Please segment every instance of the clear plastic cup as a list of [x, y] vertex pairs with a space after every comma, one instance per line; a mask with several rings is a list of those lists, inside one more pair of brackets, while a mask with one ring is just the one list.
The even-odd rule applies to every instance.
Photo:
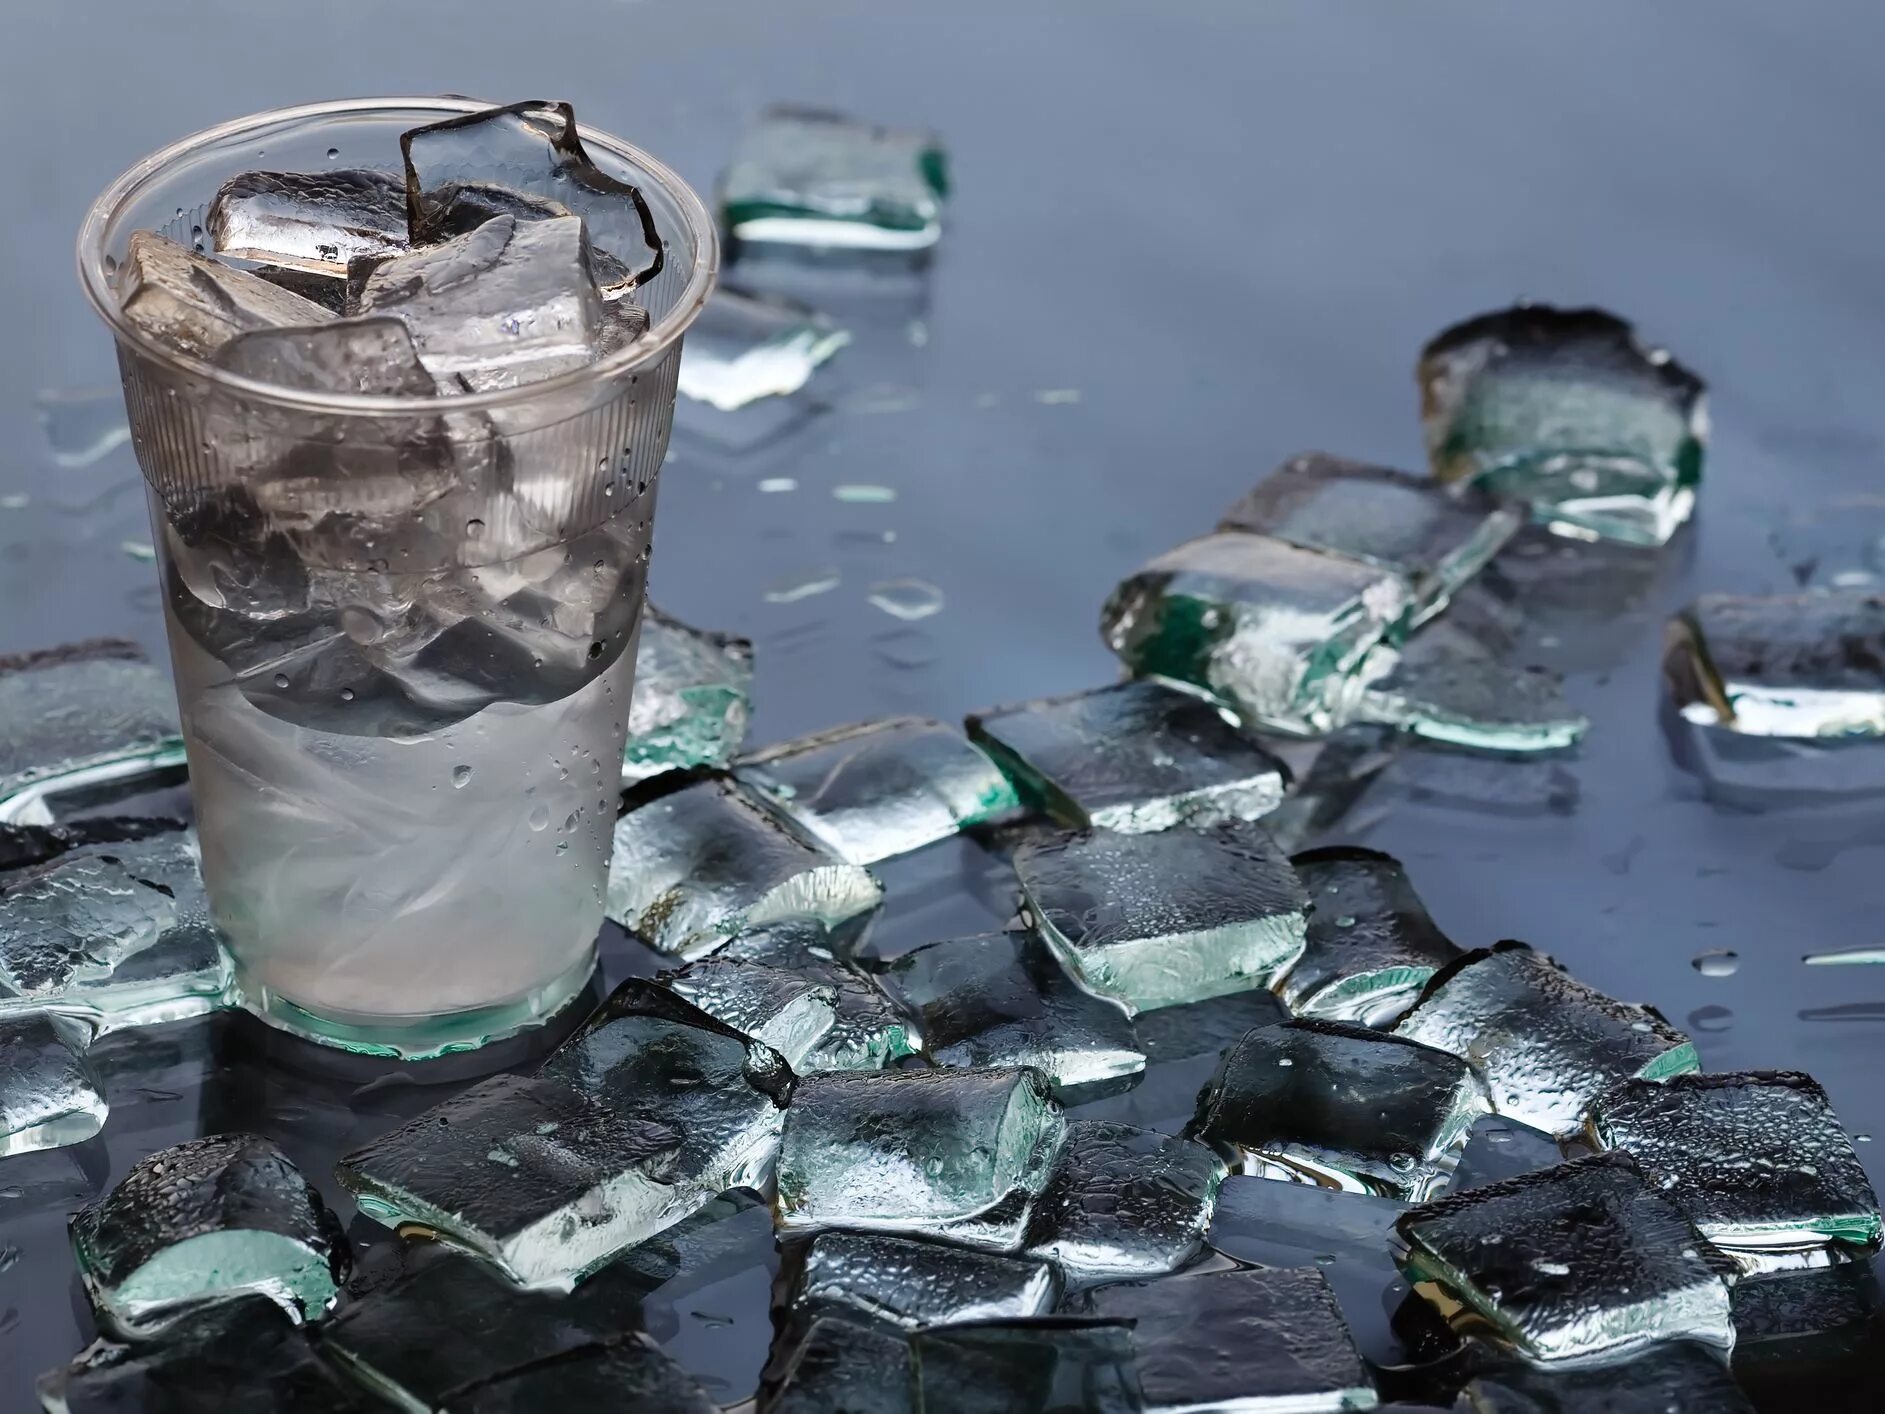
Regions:
[[199, 245], [206, 204], [221, 183], [244, 169], [398, 168], [401, 131], [489, 106], [452, 97], [337, 101], [258, 114], [193, 136], [149, 156], [107, 188], [85, 219], [78, 250], [83, 288], [115, 334], [136, 455], [145, 474], [207, 886], [248, 1008], [279, 1027], [347, 1049], [418, 1058], [472, 1048], [548, 1018], [586, 985], [601, 919], [658, 479], [670, 432], [682, 338], [713, 286], [718, 256], [715, 228], [701, 200], [663, 164], [603, 132], [582, 134], [593, 162], [643, 190], [664, 241], [664, 270], [635, 293], [652, 318], [647, 336], [577, 371], [511, 389], [440, 398], [316, 394], [248, 380], [157, 343], [122, 316], [112, 284], [131, 233], [144, 228]]

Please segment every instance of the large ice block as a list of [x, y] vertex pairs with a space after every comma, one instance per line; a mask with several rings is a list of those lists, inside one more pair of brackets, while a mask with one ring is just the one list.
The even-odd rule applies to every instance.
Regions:
[[126, 257], [117, 274], [122, 313], [138, 329], [174, 351], [204, 360], [238, 334], [255, 329], [321, 324], [334, 318], [332, 311], [264, 279], [206, 257], [151, 231], [141, 230], [130, 235]]
[[1628, 1151], [1656, 1190], [1678, 1207], [1703, 1234], [1748, 1271], [1815, 1265], [1878, 1249], [1882, 1225], [1878, 1200], [1849, 1136], [1816, 1080], [1797, 1071], [1678, 1075], [1663, 1082], [1626, 1080], [1598, 1099], [1590, 1114], [1586, 1135], [1597, 1148]]
[[1235, 1154], [1246, 1172], [1416, 1202], [1443, 1188], [1476, 1119], [1488, 1111], [1482, 1088], [1464, 1058], [1349, 1022], [1298, 1020], [1253, 1031], [1226, 1053], [1215, 1076], [1201, 1095], [1189, 1135]]
[[[244, 377], [307, 391], [399, 396], [432, 397], [440, 388], [428, 371], [405, 324], [392, 316], [336, 320], [315, 326], [252, 330], [234, 337], [214, 354], [216, 364]], [[433, 448], [416, 446], [406, 469], [423, 476], [417, 465]], [[291, 478], [298, 491], [300, 478]], [[432, 461], [444, 461], [442, 453]]]
[[1102, 638], [1134, 673], [1188, 682], [1226, 699], [1254, 727], [1300, 734], [1322, 733], [1345, 722], [1361, 687], [1378, 669], [1373, 650], [1404, 633], [1415, 599], [1408, 581], [1398, 573], [1247, 532], [1227, 531], [1192, 540], [1150, 561], [1115, 588], [1102, 613]]
[[721, 1406], [705, 1394], [697, 1382], [645, 1334], [627, 1333], [608, 1343], [581, 1347], [466, 1388], [454, 1394], [450, 1408], [456, 1414], [540, 1414], [552, 1410], [630, 1409], [655, 1414], [717, 1414]]
[[853, 865], [865, 865], [902, 855], [1019, 808], [1014, 791], [996, 765], [957, 730], [926, 718], [900, 717], [837, 728], [773, 746], [747, 756], [736, 765], [735, 777], [752, 795], [812, 839]]
[[1070, 826], [1140, 833], [1184, 825], [1198, 827], [1265, 816], [1282, 802], [1290, 777], [1286, 766], [1243, 731], [1237, 715], [1209, 698], [1153, 679], [1137, 679], [1085, 692], [994, 709], [967, 718], [970, 736], [996, 759], [1026, 803]]
[[1693, 1044], [1651, 1008], [1618, 1002], [1573, 979], [1557, 962], [1521, 943], [1507, 942], [1465, 954], [1433, 977], [1415, 1007], [1394, 1026], [1396, 1034], [1467, 1058], [1485, 1080], [1493, 1111], [1554, 1135], [1566, 1135], [1579, 1128], [1593, 1101], [1614, 1082], [1635, 1077], [1656, 1081], [1700, 1067]]
[[256, 1134], [211, 1135], [161, 1150], [141, 1160], [111, 1192], [73, 1216], [72, 1238], [81, 1279], [102, 1324], [128, 1339], [159, 1330], [191, 1308], [250, 1292], [268, 1297], [297, 1321], [319, 1320], [335, 1300], [353, 1265], [351, 1250], [337, 1218], [276, 1144]]
[[1376, 851], [1339, 845], [1296, 855], [1291, 862], [1312, 902], [1304, 952], [1276, 988], [1293, 1015], [1380, 1025], [1391, 1021], [1411, 1005], [1436, 971], [1460, 955], [1460, 950], [1437, 928], [1397, 860]]
[[649, 604], [644, 609], [624, 756], [623, 779], [628, 784], [671, 770], [727, 766], [744, 741], [751, 710], [753, 654], [751, 641], [731, 635], [694, 629]]
[[1029, 1317], [1053, 1310], [1063, 1287], [1058, 1270], [1046, 1260], [1008, 1256], [881, 1233], [824, 1231], [811, 1238], [800, 1255], [787, 1306], [798, 1317], [833, 1314], [852, 1319], [863, 1317], [907, 1330], [971, 1320]]
[[1629, 1359], [1566, 1367], [1541, 1366], [1519, 1358], [1487, 1363], [1466, 1385], [1456, 1406], [1457, 1414], [1577, 1414], [1586, 1410], [1615, 1414], [1671, 1414], [1671, 1410], [1701, 1414], [1753, 1414], [1756, 1407], [1740, 1389], [1721, 1350], [1691, 1341], [1664, 1341]]
[[147, 662], [141, 649], [127, 641], [106, 639], [0, 658], [0, 823], [51, 824], [51, 803], [64, 794], [96, 795], [114, 786], [129, 791], [183, 765], [184, 753], [174, 697], [165, 674]]
[[1022, 845], [1014, 857], [1026, 911], [1045, 940], [1085, 988], [1136, 1012], [1269, 985], [1303, 952], [1309, 901], [1287, 859], [1261, 825], [1241, 823], [1140, 835], [1097, 831], [1051, 836]]
[[85, 1039], [75, 1024], [47, 1015], [0, 1016], [0, 1157], [62, 1147], [92, 1138], [101, 1131], [108, 1107], [96, 1075], [85, 1054]]
[[1376, 1408], [1380, 1400], [1327, 1280], [1315, 1267], [1216, 1271], [1112, 1284], [1082, 1294], [1075, 1308], [1084, 1313], [1129, 1323], [1146, 1414], [1210, 1410], [1230, 1414], [1258, 1414], [1286, 1410], [1311, 1414]]
[[1407, 1247], [1402, 1268], [1420, 1293], [1460, 1325], [1483, 1329], [1530, 1359], [1549, 1360], [1621, 1355], [1656, 1341], [1689, 1338], [1727, 1351], [1735, 1343], [1725, 1274], [1730, 1265], [1622, 1155], [1603, 1155], [1487, 1186], [1412, 1209], [1397, 1220], [1396, 1230]]
[[714, 950], [741, 930], [788, 920], [814, 920], [831, 926], [875, 907], [882, 890], [868, 872], [807, 841], [756, 804], [734, 782], [718, 779], [697, 783], [630, 810], [617, 822], [608, 887], [608, 915], [660, 951], [693, 958]]
[[907, 1338], [878, 1327], [829, 1315], [815, 1321], [792, 1354], [777, 1390], [758, 1405], [765, 1414], [916, 1414], [912, 1353]]
[[1630, 324], [1600, 309], [1521, 305], [1468, 320], [1441, 333], [1423, 349], [1417, 371], [1427, 447], [1435, 475], [1448, 482], [1473, 482], [1501, 498], [1529, 504], [1535, 519], [1578, 539], [1606, 538], [1639, 545], [1661, 545], [1690, 517], [1707, 434], [1703, 381], [1663, 351], [1642, 345]]
[[1414, 620], [1425, 620], [1444, 608], [1452, 594], [1481, 570], [1517, 531], [1523, 518], [1511, 509], [1496, 507], [1474, 492], [1456, 493], [1428, 477], [1311, 451], [1288, 459], [1230, 507], [1219, 522], [1219, 530], [1253, 532], [1400, 572], [1413, 584], [1417, 600]]
[[729, 414], [767, 397], [789, 397], [807, 386], [815, 373], [852, 339], [850, 333], [823, 314], [795, 300], [722, 286], [715, 291], [688, 332], [678, 377], [680, 395]]
[[883, 973], [884, 984], [914, 1018], [926, 1055], [945, 1067], [1030, 1066], [1040, 1071], [1058, 1091], [1138, 1073], [1146, 1061], [1123, 1009], [1080, 988], [1037, 937], [1026, 934], [994, 933], [930, 944], [898, 957]]
[[1025, 1069], [940, 1069], [813, 1074], [800, 1081], [787, 1116], [778, 1162], [778, 1222], [786, 1231], [844, 1227], [934, 1237], [997, 1250], [1013, 1250], [1022, 1243], [1029, 1200], [1040, 1190], [1065, 1130], [1065, 1122], [1040, 1073]]
[[1355, 719], [1380, 722], [1418, 737], [1471, 749], [1522, 752], [1557, 750], [1577, 743], [1590, 722], [1566, 700], [1560, 675], [1537, 667], [1518, 667], [1476, 655], [1429, 652], [1415, 655], [1418, 639], [1392, 667], [1363, 690], [1353, 712]]
[[1135, 1367], [1130, 1327], [1123, 1322], [1064, 1316], [1015, 1321], [965, 1323], [918, 1332], [912, 1339], [918, 1376], [918, 1399], [923, 1414], [1137, 1414], [1145, 1408]]
[[218, 254], [279, 266], [345, 277], [349, 261], [362, 256], [385, 256], [405, 248], [407, 232], [405, 186], [401, 176], [380, 170], [338, 168], [321, 171], [247, 171], [228, 180], [215, 192], [204, 227]]

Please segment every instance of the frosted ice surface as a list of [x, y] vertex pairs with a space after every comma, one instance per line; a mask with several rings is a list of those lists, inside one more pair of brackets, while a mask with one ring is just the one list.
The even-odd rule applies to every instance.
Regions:
[[218, 254], [344, 277], [351, 258], [391, 254], [405, 247], [407, 233], [405, 185], [400, 176], [378, 170], [337, 168], [314, 172], [249, 171], [225, 181], [212, 200], [204, 226]]
[[1049, 1261], [1007, 1256], [880, 1233], [825, 1231], [813, 1236], [804, 1248], [788, 1302], [797, 1314], [835, 1314], [855, 1319], [861, 1316], [906, 1329], [972, 1320], [1037, 1316], [1053, 1309], [1063, 1286], [1057, 1269]]
[[73, 1025], [45, 1015], [0, 1016], [0, 1157], [75, 1144], [98, 1135], [106, 1118], [107, 1106], [94, 1070], [85, 1055], [84, 1039]]

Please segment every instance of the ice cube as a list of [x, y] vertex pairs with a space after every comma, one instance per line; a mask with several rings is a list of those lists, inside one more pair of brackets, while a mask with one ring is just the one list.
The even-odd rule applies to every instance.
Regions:
[[1881, 687], [1879, 665], [1885, 658], [1885, 594], [1858, 589], [1771, 596], [1704, 595], [1670, 623], [1665, 673], [1676, 708], [1689, 721], [1762, 737], [1830, 739], [1885, 737], [1885, 688]]
[[1065, 1138], [1028, 1220], [1025, 1248], [1029, 1255], [1053, 1260], [1075, 1284], [1153, 1276], [1178, 1269], [1199, 1251], [1226, 1168], [1220, 1158], [1200, 1143], [1122, 1124], [1098, 1120], [1075, 1120], [1067, 1125]]
[[678, 379], [679, 394], [723, 412], [733, 413], [763, 398], [791, 396], [805, 387], [819, 368], [851, 341], [851, 334], [814, 309], [794, 300], [723, 286], [715, 291], [688, 332]]
[[965, 1321], [1036, 1316], [1053, 1310], [1063, 1289], [1059, 1272], [1050, 1262], [995, 1254], [880, 1233], [826, 1231], [811, 1238], [800, 1254], [786, 1305], [796, 1318], [834, 1315], [853, 1320], [863, 1318], [908, 1330]]
[[1293, 1015], [1380, 1025], [1390, 1023], [1411, 1005], [1436, 971], [1460, 955], [1460, 950], [1437, 928], [1398, 861], [1383, 853], [1351, 846], [1337, 846], [1297, 854], [1291, 861], [1312, 903], [1304, 952], [1276, 989]]
[[1014, 856], [1026, 910], [1044, 938], [1083, 987], [1136, 1012], [1268, 985], [1301, 955], [1309, 901], [1283, 853], [1260, 825], [1239, 823], [1203, 829], [1128, 836], [1104, 831], [1061, 835], [1023, 845]]
[[1595, 1103], [1588, 1124], [1588, 1137], [1598, 1148], [1626, 1150], [1643, 1170], [1651, 1186], [1679, 1208], [1702, 1233], [1747, 1271], [1820, 1264], [1878, 1249], [1881, 1239], [1880, 1204], [1849, 1137], [1818, 1083], [1799, 1071], [1677, 1075], [1661, 1083], [1639, 1080], [1622, 1082]]
[[1572, 1414], [1585, 1410], [1602, 1410], [1609, 1414], [1669, 1414], [1673, 1411], [1702, 1411], [1706, 1414], [1753, 1414], [1756, 1406], [1743, 1394], [1720, 1350], [1690, 1341], [1668, 1341], [1651, 1346], [1633, 1358], [1588, 1366], [1550, 1367], [1512, 1359], [1497, 1362], [1473, 1375], [1460, 1396], [1457, 1414]]
[[88, 816], [51, 825], [17, 825], [0, 823], [0, 871], [11, 871], [48, 863], [65, 854], [89, 845], [132, 842], [185, 829], [182, 820], [158, 816], [114, 817]]
[[[837, 940], [818, 923], [779, 923], [737, 935], [709, 963], [724, 960], [735, 967], [760, 970], [789, 994], [793, 989], [787, 977], [829, 996], [829, 1010], [819, 1021], [819, 1029], [796, 1059], [779, 1046], [798, 1075], [827, 1070], [877, 1070], [915, 1052], [920, 1037], [910, 1021], [876, 981], [837, 956]], [[707, 963], [697, 963], [689, 971], [701, 971]]]
[[53, 803], [62, 795], [134, 791], [184, 764], [184, 754], [174, 695], [165, 674], [147, 663], [141, 649], [126, 641], [105, 639], [0, 658], [0, 823], [51, 824]]
[[1428, 1197], [1445, 1185], [1475, 1120], [1488, 1111], [1482, 1090], [1465, 1059], [1349, 1022], [1298, 1020], [1254, 1031], [1229, 1051], [1200, 1100], [1189, 1134], [1238, 1155], [1246, 1172], [1414, 1201]]
[[1402, 1267], [1421, 1294], [1450, 1317], [1467, 1317], [1530, 1359], [1552, 1360], [1621, 1355], [1656, 1341], [1692, 1339], [1727, 1351], [1734, 1343], [1724, 1260], [1622, 1155], [1602, 1155], [1480, 1188], [1412, 1209], [1397, 1220], [1397, 1231], [1407, 1247]]
[[1241, 730], [1237, 715], [1212, 700], [1156, 680], [1142, 678], [1086, 692], [995, 709], [967, 718], [970, 737], [995, 757], [1025, 802], [1068, 825], [1140, 833], [1184, 825], [1197, 827], [1262, 817], [1280, 805], [1290, 778], [1286, 766]]
[[1145, 1408], [1134, 1364], [1131, 1330], [1125, 1323], [1070, 1317], [1042, 1317], [1029, 1320], [958, 1324], [919, 1332], [912, 1338], [918, 1375], [918, 1400], [923, 1414], [1136, 1414]]
[[1380, 1401], [1326, 1278], [1313, 1267], [1275, 1270], [1249, 1269], [1207, 1272], [1108, 1285], [1082, 1295], [1076, 1308], [1084, 1313], [1129, 1323], [1147, 1414], [1184, 1411], [1338, 1411], [1373, 1409]]
[[236, 1133], [196, 1138], [140, 1160], [111, 1192], [73, 1216], [72, 1238], [81, 1279], [102, 1323], [129, 1340], [158, 1331], [187, 1310], [249, 1292], [269, 1297], [296, 1321], [318, 1321], [335, 1301], [351, 1269], [352, 1254], [338, 1220], [277, 1145], [259, 1135]]
[[213, 197], [204, 226], [218, 254], [344, 277], [351, 258], [394, 254], [406, 246], [405, 184], [396, 174], [370, 169], [332, 169], [314, 172], [250, 171], [227, 180]]
[[884, 984], [915, 1019], [925, 1054], [938, 1064], [957, 1067], [1033, 1066], [1059, 1091], [1139, 1073], [1146, 1063], [1126, 1014], [1117, 1006], [1082, 989], [1060, 966], [1048, 948], [1032, 935], [994, 933], [930, 944], [899, 957], [884, 973]]
[[421, 362], [412, 337], [400, 320], [389, 317], [338, 319], [323, 325], [255, 330], [237, 335], [216, 352], [216, 363], [244, 377], [303, 390], [380, 395], [436, 396], [440, 389]]
[[1377, 721], [1423, 738], [1469, 748], [1521, 752], [1556, 750], [1572, 745], [1582, 737], [1590, 722], [1565, 700], [1561, 676], [1544, 668], [1512, 666], [1480, 657], [1440, 654], [1413, 656], [1410, 652], [1364, 689], [1353, 713], [1357, 720]]
[[800, 1081], [787, 1114], [778, 1167], [778, 1222], [785, 1231], [846, 1227], [935, 1237], [998, 1250], [1013, 1250], [1021, 1244], [1028, 1202], [1040, 1188], [1066, 1125], [1040, 1073], [1024, 1069], [940, 1070], [813, 1074]]
[[1294, 852], [1316, 839], [1353, 811], [1404, 747], [1404, 743], [1380, 727], [1361, 723], [1313, 740], [1267, 735], [1262, 743], [1288, 765], [1294, 784], [1282, 804], [1263, 822], [1283, 847]]
[[85, 1053], [85, 1038], [76, 1026], [49, 1015], [0, 1016], [0, 1157], [62, 1147], [92, 1138], [102, 1130], [108, 1107], [97, 1077]]
[[1392, 1276], [1390, 1249], [1394, 1223], [1409, 1206], [1383, 1197], [1307, 1185], [1285, 1184], [1252, 1175], [1227, 1176], [1220, 1188], [1208, 1235], [1212, 1247], [1239, 1260], [1277, 1266], [1303, 1266], [1315, 1261], [1338, 1271], [1353, 1265], [1372, 1267], [1378, 1263], [1383, 1274], [1377, 1290]]
[[[436, 241], [466, 183], [548, 203], [583, 221], [596, 248], [610, 257], [603, 293], [611, 301], [654, 278], [662, 270], [664, 245], [647, 202], [638, 189], [601, 171], [583, 147], [571, 105], [531, 100], [443, 121], [402, 134], [410, 233], [414, 243]], [[512, 219], [520, 219], [523, 205], [509, 200], [502, 207]]]
[[187, 356], [205, 359], [239, 333], [256, 329], [319, 324], [335, 317], [331, 311], [263, 279], [203, 256], [149, 230], [133, 232], [117, 278], [122, 311], [130, 322], [159, 342]]
[[1523, 305], [1466, 320], [1441, 333], [1423, 349], [1417, 373], [1428, 453], [1436, 476], [1448, 482], [1474, 482], [1500, 497], [1531, 504], [1534, 519], [1579, 539], [1607, 538], [1638, 545], [1663, 545], [1691, 514], [1707, 433], [1703, 381], [1662, 350], [1644, 347], [1630, 324], [1602, 310]]
[[744, 137], [719, 186], [721, 217], [730, 236], [741, 242], [883, 251], [919, 251], [934, 246], [941, 236], [941, 210], [948, 191], [947, 159], [938, 136], [926, 131], [891, 128], [818, 108], [778, 105], [767, 109]]
[[770, 747], [744, 758], [735, 766], [735, 777], [752, 795], [820, 844], [853, 865], [866, 865], [904, 854], [1019, 808], [1015, 794], [1000, 770], [958, 731], [928, 718], [898, 717], [837, 728]]
[[1432, 978], [1418, 1003], [1394, 1028], [1395, 1034], [1465, 1057], [1485, 1079], [1493, 1111], [1555, 1136], [1577, 1131], [1594, 1100], [1615, 1082], [1634, 1077], [1657, 1080], [1700, 1068], [1693, 1044], [1651, 1008], [1616, 1001], [1573, 979], [1557, 962], [1521, 943], [1508, 942], [1462, 955]]
[[750, 716], [754, 653], [750, 640], [725, 634], [694, 629], [648, 604], [643, 613], [623, 769], [624, 783], [633, 783], [670, 770], [727, 766], [744, 741]]
[[1132, 671], [1185, 681], [1224, 697], [1254, 727], [1304, 734], [1325, 732], [1346, 720], [1359, 686], [1377, 669], [1371, 655], [1381, 643], [1403, 633], [1413, 601], [1410, 585], [1401, 574], [1245, 532], [1220, 532], [1191, 541], [1151, 560], [1116, 588], [1102, 612], [1102, 637]]
[[827, 1316], [815, 1321], [793, 1354], [776, 1393], [758, 1406], [767, 1414], [916, 1414], [911, 1350], [908, 1341], [900, 1335], [850, 1320]]
[[786, 920], [815, 920], [831, 926], [871, 909], [881, 899], [881, 888], [866, 871], [804, 840], [758, 806], [732, 781], [709, 779], [629, 810], [617, 823], [608, 886], [608, 915], [658, 950], [691, 958], [713, 951], [740, 930]]
[[614, 1407], [663, 1414], [717, 1414], [721, 1407], [704, 1393], [697, 1382], [646, 1335], [630, 1332], [608, 1343], [581, 1347], [455, 1392], [450, 1407], [457, 1414], [538, 1414], [551, 1409], [581, 1410]]
[[1474, 493], [1456, 494], [1427, 477], [1313, 452], [1290, 458], [1230, 507], [1219, 522], [1219, 530], [1253, 532], [1396, 571], [1411, 581], [1417, 599], [1414, 621], [1425, 621], [1445, 607], [1451, 595], [1487, 565], [1523, 521], [1515, 511], [1491, 506]]
[[1513, 1121], [1486, 1116], [1475, 1123], [1452, 1176], [1448, 1191], [1455, 1193], [1556, 1166], [1565, 1157], [1558, 1143], [1535, 1130]]

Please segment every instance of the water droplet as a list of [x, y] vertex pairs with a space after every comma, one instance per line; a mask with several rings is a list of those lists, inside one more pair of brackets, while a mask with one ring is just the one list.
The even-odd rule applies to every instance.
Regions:
[[1844, 965], [1864, 965], [1885, 964], [1885, 948], [1861, 947], [1850, 949], [1814, 952], [1803, 955], [1802, 961], [1811, 966]]
[[820, 567], [807, 570], [775, 582], [763, 592], [764, 601], [771, 603], [792, 603], [837, 589], [841, 581], [839, 571], [833, 567]]
[[343, 687], [338, 694], [343, 702], [351, 702], [355, 700], [355, 693], [353, 689], [347, 687]]
[[481, 519], [473, 518], [466, 522], [465, 530], [468, 538], [475, 539], [481, 537], [485, 529], [485, 524]]
[[470, 783], [474, 773], [472, 766], [462, 764], [455, 767], [452, 772], [452, 784], [455, 789], [462, 789]]
[[370, 610], [360, 606], [348, 606], [339, 614], [339, 622], [343, 632], [355, 643], [365, 645], [377, 641], [382, 631], [382, 624]]
[[1731, 976], [1738, 970], [1739, 955], [1733, 950], [1711, 950], [1699, 954], [1691, 961], [1694, 969], [1706, 977], [1719, 978]]
[[538, 803], [530, 812], [527, 818], [528, 827], [534, 832], [541, 832], [549, 826], [549, 812], [547, 806]]
[[1342, 915], [1336, 918], [1335, 923], [1336, 927], [1343, 929], [1348, 929], [1354, 927], [1357, 921], [1356, 917], [1352, 915]]
[[1868, 1143], [1872, 1142], [1872, 1136], [1868, 1133], [1855, 1133], [1853, 1137], [1856, 1143]]
[[1315, 1256], [1313, 1260], [1317, 1265], [1326, 1267], [1334, 1265], [1337, 1259], [1333, 1254], [1323, 1253]]
[[1689, 1013], [1687, 1019], [1687, 1025], [1691, 1030], [1706, 1033], [1719, 1033], [1727, 1030], [1731, 1025], [1733, 1014], [1728, 1008], [1711, 1005], [1699, 1008]]
[[1414, 1169], [1416, 1162], [1414, 1156], [1408, 1153], [1396, 1151], [1389, 1156], [1389, 1164], [1395, 1171], [1404, 1173]]
[[795, 478], [789, 477], [773, 477], [761, 479], [757, 484], [758, 491], [767, 494], [789, 493], [796, 490], [799, 484]]
[[557, 842], [554, 849], [554, 853], [560, 856], [568, 852], [569, 845], [567, 840], [562, 840]]
[[0, 1272], [4, 1272], [16, 1264], [21, 1254], [18, 1246], [8, 1245], [0, 1245]]
[[875, 583], [869, 588], [868, 599], [871, 604], [886, 613], [904, 621], [918, 621], [940, 612], [944, 603], [944, 593], [938, 586], [917, 578], [902, 578]]
[[329, 160], [337, 160], [340, 154], [338, 147], [330, 147], [327, 151], [326, 155]]
[[284, 690], [288, 688], [290, 683], [290, 678], [284, 673], [277, 673], [273, 679], [274, 686], [279, 690]]
[[898, 494], [895, 488], [873, 484], [847, 483], [832, 486], [831, 493], [834, 499], [847, 504], [888, 504], [896, 501]]

